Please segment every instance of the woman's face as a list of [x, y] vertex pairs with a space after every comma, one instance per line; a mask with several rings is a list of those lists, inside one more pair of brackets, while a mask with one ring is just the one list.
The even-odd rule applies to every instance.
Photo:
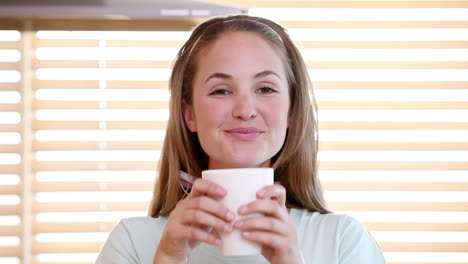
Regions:
[[193, 105], [184, 105], [184, 118], [190, 130], [197, 133], [202, 147], [209, 157], [209, 169], [270, 166], [270, 160], [281, 148], [284, 142], [288, 125], [288, 112], [290, 104], [288, 85], [283, 63], [278, 53], [270, 44], [254, 33], [246, 32], [229, 32], [218, 38], [214, 43], [200, 51], [197, 58], [197, 71], [193, 81]]

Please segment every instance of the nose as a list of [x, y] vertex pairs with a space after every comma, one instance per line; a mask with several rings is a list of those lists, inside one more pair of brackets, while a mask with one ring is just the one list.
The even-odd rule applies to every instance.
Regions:
[[242, 95], [240, 94], [235, 97], [234, 101], [234, 105], [232, 114], [234, 119], [240, 119], [246, 121], [252, 118], [255, 118], [257, 114], [257, 111], [255, 102], [255, 98], [253, 98], [253, 95]]

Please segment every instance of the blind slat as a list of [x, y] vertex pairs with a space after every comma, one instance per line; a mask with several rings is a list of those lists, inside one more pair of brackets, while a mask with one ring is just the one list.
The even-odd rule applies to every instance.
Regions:
[[331, 41], [303, 41], [298, 43], [298, 46], [304, 48], [350, 48], [357, 49], [380, 48], [388, 48], [421, 49], [460, 49], [468, 47], [468, 41], [372, 41], [368, 42], [362, 41], [341, 41], [337, 42]]
[[[468, 184], [467, 182], [333, 182], [323, 181], [323, 185], [327, 191], [465, 191]], [[37, 182], [35, 186], [35, 191], [40, 192], [69, 191], [152, 191], [152, 182], [108, 182], [104, 181], [96, 182], [68, 182]], [[16, 194], [21, 186], [16, 185], [0, 185], [0, 191], [4, 194]]]
[[19, 257], [21, 253], [21, 250], [19, 246], [1, 246], [0, 249], [0, 257]]
[[374, 231], [424, 231], [457, 232], [466, 232], [468, 229], [468, 223], [436, 223], [438, 222], [430, 223], [393, 223], [371, 222], [364, 223], [369, 230]]
[[33, 148], [36, 150], [97, 150], [101, 149], [114, 150], [156, 150], [162, 148], [162, 141], [105, 141], [105, 147], [99, 142], [85, 142], [55, 141], [54, 142], [46, 141], [40, 141], [34, 143]]
[[[42, 80], [35, 79], [33, 82], [33, 86], [36, 90], [39, 89], [99, 89], [99, 81], [95, 80]], [[168, 89], [168, 81], [130, 81], [120, 80], [118, 81], [106, 81], [107, 88], [112, 89], [127, 89], [131, 88], [136, 89]]]
[[36, 242], [33, 246], [34, 253], [40, 253], [44, 254], [51, 253], [92, 253], [99, 252], [102, 246], [102, 242], [53, 242], [45, 243]]
[[464, 242], [380, 242], [379, 245], [383, 251], [388, 252], [465, 252], [468, 247], [468, 243]]
[[157, 19], [157, 22], [153, 19], [136, 19], [131, 21], [130, 24], [128, 20], [108, 19], [98, 19], [90, 18], [86, 19], [72, 18], [68, 17], [65, 24], [58, 22], [57, 19], [49, 18], [39, 18], [31, 20], [33, 30], [81, 30], [85, 31], [89, 30], [92, 31], [96, 30], [109, 31], [117, 30], [118, 31], [188, 31], [204, 20], [203, 18], [191, 17], [184, 19]]
[[391, 170], [389, 171], [396, 170], [468, 170], [468, 163], [464, 162], [362, 162], [358, 161], [352, 162], [325, 162], [321, 161], [320, 164], [319, 169], [326, 170]]
[[0, 236], [15, 236], [19, 234], [20, 232], [20, 227], [18, 226], [0, 226]]
[[107, 47], [140, 47], [161, 48], [181, 48], [184, 43], [184, 41], [176, 40], [109, 40], [105, 43]]
[[[327, 162], [321, 161], [319, 169], [326, 170], [468, 170], [468, 164], [464, 162], [357, 162]], [[151, 162], [122, 161], [92, 162], [82, 162], [78, 161], [74, 162], [62, 162], [58, 161], [50, 162], [42, 162], [34, 162], [34, 169], [37, 170], [94, 170], [99, 169], [100, 164], [106, 164], [106, 169], [111, 170], [130, 170], [134, 169], [145, 170], [156, 170], [156, 165], [157, 161]], [[12, 168], [16, 168], [18, 166], [11, 166]], [[13, 171], [11, 168], [9, 171]], [[0, 167], [1, 172], [2, 167]]]
[[[157, 170], [157, 161], [155, 160], [154, 162], [138, 161], [131, 161], [133, 162], [125, 161], [118, 161], [96, 162], [78, 162], [80, 161], [72, 162], [37, 162], [33, 163], [33, 169], [36, 171], [61, 171], [68, 170], [72, 171], [89, 170], [104, 170], [102, 169], [111, 170]], [[0, 173], [2, 168], [0, 167]]]
[[[105, 68], [170, 68], [172, 64], [172, 61], [148, 61], [126, 60], [107, 60]], [[41, 60], [34, 62], [35, 67], [40, 68], [99, 68], [99, 60], [91, 60], [73, 61]]]
[[[319, 109], [390, 109], [411, 109], [409, 110], [425, 109], [429, 110], [434, 109], [468, 109], [468, 102], [375, 102], [326, 102], [322, 101], [318, 103]], [[100, 101], [54, 101], [36, 100], [32, 103], [39, 109], [100, 109]], [[106, 101], [106, 109], [167, 109], [169, 106], [169, 102], [159, 101]], [[0, 111], [19, 111], [19, 106], [15, 105], [0, 105]]]
[[[356, 48], [360, 49], [365, 48], [432, 48], [436, 49], [459, 48], [468, 48], [468, 41], [433, 41], [429, 42], [421, 41], [374, 41], [370, 42], [360, 41], [299, 41], [295, 43], [300, 47], [305, 48]], [[142, 47], [153, 48], [174, 48], [181, 47], [184, 41], [174, 40], [106, 40], [106, 47], [127, 47], [138, 48]], [[36, 47], [92, 47], [96, 48], [99, 47], [99, 40], [87, 40], [75, 39], [71, 40], [63, 39], [35, 39]], [[309, 23], [340, 23], [339, 28], [345, 27], [351, 22], [318, 22], [312, 21]], [[365, 22], [365, 28], [372, 27], [373, 23], [379, 23], [375, 21], [372, 23]], [[459, 22], [468, 23], [464, 21], [450, 21], [456, 28]], [[4, 48], [17, 48], [17, 46], [12, 46]], [[435, 23], [433, 22], [423, 22], [426, 23]]]
[[[468, 86], [468, 82], [460, 82], [456, 81], [446, 82], [408, 82], [400, 81], [396, 82], [358, 81], [345, 81], [341, 82], [327, 81], [312, 81], [315, 89], [466, 89]], [[93, 80], [89, 80], [85, 81], [81, 80], [63, 80], [59, 81], [55, 80], [34, 80], [33, 82], [35, 89], [99, 89], [99, 81]], [[121, 80], [119, 81], [106, 81], [107, 88], [112, 89], [126, 89], [130, 88], [139, 89], [168, 89], [168, 81], [127, 81]], [[7, 85], [3, 85], [6, 88], [13, 89]], [[0, 84], [0, 91], [2, 87], [2, 83]], [[17, 89], [18, 85], [16, 85], [15, 90]]]
[[0, 41], [0, 49], [19, 49], [19, 43], [15, 41]]
[[[9, 195], [10, 194], [18, 194], [20, 190], [21, 186], [22, 185], [0, 185], [0, 193], [3, 194]], [[4, 166], [3, 164], [2, 166]], [[2, 206], [1, 204], [0, 206]]]
[[78, 222], [65, 222], [67, 223], [59, 222], [54, 222], [50, 223], [46, 222], [36, 222], [33, 227], [34, 233], [72, 233], [77, 232], [75, 233], [86, 232], [110, 232], [117, 222], [94, 222], [90, 223]]
[[[326, 122], [320, 122], [319, 127], [320, 129], [341, 130], [341, 129], [348, 130], [461, 130], [468, 129], [468, 122], [338, 122], [328, 121]], [[419, 144], [417, 141], [413, 143]], [[381, 142], [384, 144], [386, 142]], [[446, 143], [450, 144], [449, 142]]]
[[[351, 190], [354, 191], [420, 191], [464, 191], [468, 189], [468, 174], [467, 176], [467, 182], [348, 182], [344, 181], [338, 182], [332, 182], [322, 181], [322, 184], [326, 190], [341, 191]], [[468, 205], [465, 209], [468, 210]]]
[[20, 86], [18, 83], [1, 83], [0, 81], [0, 91], [18, 91]]
[[62, 191], [66, 192], [73, 191], [152, 191], [153, 187], [151, 182], [107, 182], [102, 182], [38, 182], [35, 186], [35, 192], [51, 192]]
[[342, 68], [351, 69], [464, 69], [468, 68], [468, 62], [456, 61], [413, 61], [409, 62], [405, 61], [387, 61], [383, 62], [363, 61], [307, 61], [307, 63], [311, 69], [344, 69]]
[[17, 104], [0, 104], [0, 113], [1, 111], [10, 112], [16, 112], [20, 111], [20, 106]]
[[370, 23], [367, 21], [303, 21], [283, 20], [278, 22], [284, 26], [288, 28], [468, 28], [468, 21], [373, 21]]
[[0, 132], [15, 132], [19, 131], [19, 124], [0, 124]]
[[468, 142], [320, 142], [320, 150], [428, 150], [426, 151], [435, 150], [468, 150]]
[[377, 109], [409, 109], [413, 110], [424, 109], [468, 109], [468, 102], [380, 102], [376, 101], [370, 102], [326, 102], [322, 101], [318, 103], [319, 109]]
[[20, 165], [0, 165], [0, 174], [18, 174], [20, 171]]
[[19, 67], [19, 63], [17, 62], [0, 62], [0, 70], [17, 70]]
[[33, 41], [34, 41], [34, 45], [36, 48], [39, 47], [92, 47], [96, 48], [99, 47], [99, 40], [87, 39], [43, 39], [35, 37]]
[[7, 216], [16, 215], [20, 215], [21, 213], [21, 207], [17, 205], [1, 205], [0, 208], [0, 215]]
[[[51, 101], [37, 100], [33, 102], [34, 106], [38, 109], [97, 109], [101, 108], [99, 101], [85, 101], [87, 102], [79, 101]], [[105, 109], [168, 109], [170, 103], [162, 101], [107, 101]]]
[[69, 202], [65, 203], [38, 203], [34, 205], [35, 210], [42, 212], [86, 212], [119, 211], [147, 211], [148, 205], [149, 207], [149, 202], [88, 202], [84, 203], [74, 202]]
[[468, 210], [468, 203], [456, 202], [390, 202], [330, 202], [328, 204], [333, 211], [396, 211], [394, 212], [403, 211], [410, 211], [414, 212], [423, 211], [437, 211], [442, 212], [446, 211], [467, 212]]
[[[326, 141], [319, 144], [320, 150], [428, 150], [468, 150], [468, 142], [342, 142], [332, 142]], [[34, 150], [97, 150], [101, 149], [114, 150], [154, 150], [162, 148], [162, 141], [105, 141], [105, 146], [101, 146], [101, 141], [38, 141], [33, 144]]]
[[[467, 129], [468, 127], [467, 122], [419, 122], [415, 123], [407, 122], [330, 122], [320, 122], [319, 127], [321, 129], [335, 129], [358, 130], [435, 130], [452, 130]], [[99, 129], [101, 121], [82, 121], [78, 122], [70, 121], [55, 121], [35, 120], [33, 123], [34, 128], [38, 130], [69, 129]], [[107, 129], [165, 129], [166, 121], [105, 121]]]
[[[436, 222], [432, 223], [410, 223], [400, 222], [396, 223], [376, 222], [363, 222], [370, 231], [429, 231], [452, 232], [465, 232], [468, 228], [468, 223], [440, 223]], [[102, 232], [110, 232], [117, 223], [118, 222], [95, 222], [91, 223], [81, 222], [68, 222], [64, 223], [60, 222], [38, 222], [40, 223], [35, 223], [33, 229], [35, 233], [59, 233]], [[14, 234], [14, 227], [0, 227], [0, 232], [6, 235]]]
[[[366, 61], [305, 61], [312, 69], [387, 69], [468, 69], [468, 62], [458, 61], [423, 61], [419, 62], [395, 61], [382, 62]], [[75, 60], [71, 61], [47, 60], [36, 60], [33, 62], [35, 67], [40, 68], [100, 68], [99, 60]], [[150, 61], [128, 60], [106, 60], [106, 68], [170, 68], [172, 65], [172, 61]], [[11, 63], [3, 66], [0, 65], [0, 69], [13, 69], [15, 63]]]
[[468, 3], [464, 1], [432, 1], [428, 0], [414, 1], [316, 1], [290, 0], [254, 1], [242, 0], [233, 2], [229, 0], [209, 0], [210, 2], [245, 8], [286, 8], [284, 7], [293, 8], [464, 8], [468, 7]]
[[312, 81], [316, 89], [467, 89], [468, 85], [468, 82], [459, 82], [455, 81], [451, 82], [406, 82], [402, 81], [384, 82], [370, 81], [366, 82], [362, 81], [344, 82], [322, 81]]
[[[33, 120], [33, 127], [38, 130], [63, 129], [100, 129], [100, 121], [78, 121], [80, 122], [72, 121], [43, 121]], [[163, 121], [101, 121], [106, 123], [106, 129], [165, 129], [167, 122]]]

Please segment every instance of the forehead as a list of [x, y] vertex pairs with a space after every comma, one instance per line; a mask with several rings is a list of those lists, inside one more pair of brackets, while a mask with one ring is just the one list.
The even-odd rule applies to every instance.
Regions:
[[201, 49], [197, 57], [197, 73], [202, 74], [208, 74], [213, 71], [233, 71], [238, 73], [255, 71], [272, 70], [276, 71], [280, 74], [284, 75], [284, 65], [279, 48], [275, 47], [270, 41], [267, 41], [257, 33], [241, 31], [224, 33], [207, 46]]

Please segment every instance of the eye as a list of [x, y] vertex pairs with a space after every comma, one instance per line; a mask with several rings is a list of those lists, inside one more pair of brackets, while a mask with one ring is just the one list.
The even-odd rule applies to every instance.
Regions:
[[264, 94], [270, 94], [278, 92], [274, 89], [270, 87], [268, 87], [264, 86], [266, 87], [262, 87], [258, 89], [257, 88], [257, 93]]
[[226, 95], [231, 94], [229, 93], [231, 92], [226, 89], [216, 89], [216, 90], [210, 93], [209, 95]]

